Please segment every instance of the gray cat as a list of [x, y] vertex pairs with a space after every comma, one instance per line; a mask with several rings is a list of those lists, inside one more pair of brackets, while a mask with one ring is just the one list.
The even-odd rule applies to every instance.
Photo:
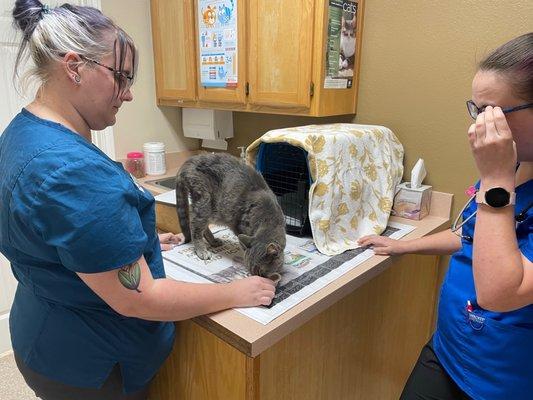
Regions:
[[286, 244], [285, 219], [281, 208], [274, 194], [259, 173], [233, 156], [224, 153], [195, 155], [185, 162], [178, 172], [176, 184], [176, 200], [178, 217], [185, 242], [192, 241], [197, 256], [204, 260], [212, 258], [204, 239], [213, 247], [222, 246], [222, 241], [214, 237], [208, 226], [211, 222], [227, 226], [237, 235], [244, 252], [244, 263], [252, 274], [279, 280], [281, 270], [284, 262], [284, 249]]

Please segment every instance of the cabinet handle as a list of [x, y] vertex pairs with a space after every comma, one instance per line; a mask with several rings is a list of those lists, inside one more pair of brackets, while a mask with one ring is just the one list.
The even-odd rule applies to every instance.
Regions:
[[249, 94], [249, 84], [250, 83], [246, 82], [245, 87], [245, 95], [248, 96]]
[[312, 81], [310, 84], [310, 97], [313, 97], [314, 95], [314, 84]]

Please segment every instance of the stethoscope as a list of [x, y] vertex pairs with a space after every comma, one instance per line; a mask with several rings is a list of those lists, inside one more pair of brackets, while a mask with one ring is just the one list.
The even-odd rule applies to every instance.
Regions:
[[[464, 220], [459, 223], [459, 221], [462, 217], [463, 213], [475, 198], [475, 193], [467, 202], [463, 207], [455, 219], [451, 227], [451, 230], [454, 234], [468, 242], [471, 243], [473, 242], [473, 238], [471, 236], [460, 233], [457, 231], [460, 229], [470, 220], [477, 214], [477, 210], [475, 211]], [[515, 220], [517, 225], [524, 221], [526, 217], [528, 210], [533, 207], [533, 200], [517, 215], [515, 216]]]

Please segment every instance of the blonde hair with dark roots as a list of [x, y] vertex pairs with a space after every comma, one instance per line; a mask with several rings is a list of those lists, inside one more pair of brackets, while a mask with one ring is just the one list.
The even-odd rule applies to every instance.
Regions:
[[[49, 78], [50, 66], [55, 62], [60, 62], [65, 54], [69, 52], [74, 52], [78, 54], [84, 59], [100, 60], [110, 54], [115, 54], [115, 66], [116, 70], [123, 70], [128, 50], [131, 51], [134, 71], [131, 72], [135, 77], [138, 55], [133, 40], [109, 18], [93, 7], [76, 6], [67, 3], [55, 8], [50, 8], [37, 0], [17, 0], [12, 13], [15, 25], [22, 33], [22, 40], [16, 58], [14, 73], [15, 80], [20, 81], [22, 89], [26, 88], [30, 79], [37, 78], [44, 84]], [[20, 71], [23, 65], [30, 57], [33, 62], [33, 66], [21, 76]], [[120, 86], [122, 81], [118, 80], [116, 94], [120, 94], [125, 88]], [[110, 48], [109, 38], [115, 37], [114, 45]]]

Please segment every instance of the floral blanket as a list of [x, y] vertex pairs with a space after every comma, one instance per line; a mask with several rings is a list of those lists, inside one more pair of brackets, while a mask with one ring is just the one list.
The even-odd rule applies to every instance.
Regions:
[[254, 166], [260, 143], [273, 143], [282, 142], [302, 148], [308, 153], [309, 171], [313, 180], [309, 192], [309, 215], [314, 242], [318, 250], [327, 255], [337, 255], [347, 250], [358, 248], [357, 239], [366, 234], [381, 234], [386, 227], [392, 206], [395, 190], [403, 175], [403, 147], [390, 129], [382, 126], [339, 123], [340, 124], [313, 125], [273, 130], [266, 133], [247, 148], [247, 160]]

